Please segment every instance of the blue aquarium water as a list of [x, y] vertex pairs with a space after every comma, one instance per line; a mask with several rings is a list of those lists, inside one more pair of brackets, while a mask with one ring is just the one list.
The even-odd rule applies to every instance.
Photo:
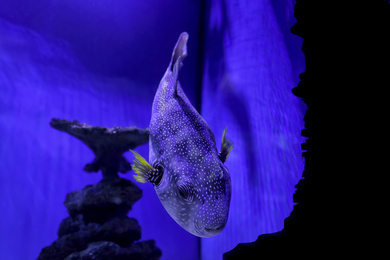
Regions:
[[[179, 77], [184, 92], [214, 132], [218, 150], [224, 128], [228, 127], [227, 135], [234, 143], [234, 148], [225, 164], [230, 173], [232, 193], [227, 224], [221, 233], [211, 238], [200, 238], [189, 233], [178, 225], [165, 210], [151, 184], [137, 184], [143, 191], [143, 196], [133, 207], [128, 215], [138, 220], [142, 230], [142, 240], [154, 239], [161, 250], [163, 260], [188, 259], [222, 259], [222, 254], [242, 242], [252, 242], [261, 234], [280, 230], [293, 205], [292, 195], [303, 170], [300, 131], [303, 127], [304, 106], [290, 91], [298, 82], [298, 75], [305, 70], [300, 39], [289, 32], [294, 22], [292, 0], [263, 0], [259, 1], [219, 0], [192, 1], [188, 0], [106, 1], [0, 0], [0, 211], [0, 259], [36, 259], [42, 249], [56, 240], [59, 225], [68, 215], [64, 202], [66, 194], [101, 180], [101, 173], [90, 174], [83, 171], [83, 167], [94, 159], [92, 151], [76, 138], [51, 128], [49, 122], [53, 117], [79, 121], [95, 126], [125, 126], [149, 127], [153, 99], [159, 83], [170, 60], [174, 44], [182, 31], [189, 32], [188, 53]], [[148, 158], [148, 144], [135, 148], [143, 157]], [[133, 180], [132, 172], [120, 176]], [[133, 160], [131, 153], [124, 153], [129, 162]]]

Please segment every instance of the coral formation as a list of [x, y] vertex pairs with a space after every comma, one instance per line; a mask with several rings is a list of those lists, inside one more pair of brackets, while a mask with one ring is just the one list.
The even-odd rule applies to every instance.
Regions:
[[86, 144], [95, 154], [95, 158], [93, 162], [86, 165], [84, 169], [87, 172], [97, 172], [101, 170], [103, 174], [103, 178], [112, 178], [118, 177], [118, 172], [125, 173], [130, 171], [131, 169], [130, 163], [123, 157], [123, 153], [140, 145], [148, 143], [149, 137], [149, 129], [140, 129], [136, 127], [117, 127], [109, 128], [97, 126], [95, 127], [76, 121], [78, 120], [70, 121], [53, 118], [50, 123], [51, 126], [56, 129], [67, 133], [77, 138]]
[[74, 121], [54, 119], [50, 123], [54, 128], [68, 133], [83, 141], [94, 151], [96, 158], [86, 171], [93, 169], [96, 171], [100, 169], [103, 173], [103, 179], [95, 185], [87, 185], [83, 189], [68, 193], [64, 203], [70, 216], [64, 219], [61, 223], [58, 230], [58, 239], [49, 246], [43, 248], [37, 260], [69, 260], [108, 259], [119, 260], [123, 259], [156, 260], [161, 257], [161, 250], [155, 246], [155, 240], [135, 242], [141, 239], [141, 229], [137, 220], [126, 216], [133, 206], [142, 196], [142, 190], [130, 180], [120, 178], [116, 171], [128, 172], [131, 168], [123, 156], [124, 152], [148, 141], [148, 130], [134, 127], [123, 128], [117, 127], [111, 128], [93, 127]]

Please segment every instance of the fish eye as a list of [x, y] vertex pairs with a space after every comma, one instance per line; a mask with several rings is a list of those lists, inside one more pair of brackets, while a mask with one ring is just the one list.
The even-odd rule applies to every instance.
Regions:
[[186, 200], [189, 200], [190, 198], [190, 194], [188, 186], [184, 185], [179, 185], [178, 188], [178, 192], [179, 196]]

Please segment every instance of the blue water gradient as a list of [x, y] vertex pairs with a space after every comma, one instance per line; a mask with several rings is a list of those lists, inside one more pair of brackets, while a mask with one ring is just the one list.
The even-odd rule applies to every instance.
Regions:
[[223, 129], [228, 126], [227, 135], [234, 143], [234, 148], [226, 163], [231, 175], [232, 183], [232, 199], [228, 223], [224, 231], [217, 237], [201, 240], [202, 260], [220, 259], [221, 255], [243, 242], [253, 242], [261, 234], [278, 231], [283, 228], [283, 220], [291, 212], [293, 205], [292, 197], [294, 187], [303, 172], [303, 163], [300, 147], [302, 140], [299, 133], [303, 127], [303, 106], [300, 100], [291, 94], [291, 89], [298, 84], [298, 71], [303, 72], [303, 56], [299, 49], [292, 48], [300, 43], [298, 37], [292, 39], [285, 28], [293, 25], [292, 2], [284, 1], [275, 1], [283, 4], [273, 6], [269, 0], [253, 1], [230, 0], [207, 1], [205, 52], [202, 92], [202, 115], [214, 131], [218, 143], [220, 143]]
[[[57, 230], [62, 220], [68, 216], [63, 202], [67, 193], [80, 189], [87, 185], [97, 183], [101, 178], [101, 174], [89, 174], [83, 171], [84, 166], [92, 161], [94, 156], [91, 150], [78, 139], [50, 127], [49, 122], [53, 117], [80, 121], [91, 125], [112, 126], [136, 126], [142, 128], [148, 127], [151, 113], [151, 104], [160, 79], [168, 65], [171, 51], [179, 33], [168, 34], [170, 45], [161, 55], [155, 57], [157, 61], [151, 64], [138, 65], [146, 70], [151, 66], [160, 70], [159, 75], [151, 76], [144, 81], [132, 79], [118, 75], [98, 75], [87, 70], [71, 44], [53, 37], [45, 37], [26, 27], [13, 24], [0, 18], [0, 133], [1, 137], [0, 154], [0, 249], [0, 259], [36, 259], [42, 248], [49, 245], [57, 239]], [[144, 196], [134, 205], [129, 215], [137, 219], [142, 229], [142, 240], [154, 239], [163, 253], [162, 259], [182, 259], [183, 255], [195, 260], [199, 258], [198, 247], [199, 239], [188, 233], [175, 223], [162, 206], [152, 186], [140, 184]], [[148, 145], [136, 148], [144, 157], [148, 158]], [[196, 74], [196, 66], [190, 60], [186, 65], [189, 69], [189, 74]], [[132, 179], [132, 172], [122, 177]], [[132, 156], [128, 153], [124, 155], [132, 162]], [[150, 41], [151, 36], [145, 40]]]

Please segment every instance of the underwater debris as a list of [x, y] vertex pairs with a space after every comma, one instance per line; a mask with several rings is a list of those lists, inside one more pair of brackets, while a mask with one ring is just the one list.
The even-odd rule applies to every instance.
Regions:
[[135, 127], [117, 127], [109, 128], [97, 126], [91, 126], [84, 123], [81, 123], [76, 120], [72, 121], [53, 118], [50, 123], [51, 126], [56, 129], [67, 133], [77, 138], [87, 145], [95, 154], [95, 158], [92, 163], [86, 164], [83, 171], [90, 172], [97, 172], [101, 170], [103, 174], [103, 179], [119, 177], [117, 172], [126, 173], [131, 170], [131, 165], [123, 155], [123, 153], [135, 148], [140, 145], [148, 143], [149, 137], [149, 130]]
[[[142, 190], [131, 181], [119, 177], [116, 170], [125, 164], [129, 164], [123, 156], [123, 152], [147, 142], [149, 133], [147, 129], [139, 129], [135, 127], [122, 128], [118, 127], [111, 128], [93, 127], [74, 121], [54, 119], [50, 123], [52, 127], [76, 137], [88, 145], [95, 153], [96, 157], [91, 167], [95, 167], [96, 171], [100, 169], [103, 173], [103, 179], [95, 185], [87, 185], [83, 189], [68, 193], [64, 203], [70, 216], [64, 219], [61, 223], [58, 230], [58, 239], [49, 246], [43, 248], [37, 260], [104, 260], [108, 259], [113, 260], [131, 259], [146, 260], [159, 260], [162, 254], [161, 250], [155, 246], [155, 240], [138, 241], [141, 237], [141, 228], [136, 219], [126, 216], [133, 206], [142, 196]], [[126, 172], [132, 170], [130, 166], [122, 170]]]

